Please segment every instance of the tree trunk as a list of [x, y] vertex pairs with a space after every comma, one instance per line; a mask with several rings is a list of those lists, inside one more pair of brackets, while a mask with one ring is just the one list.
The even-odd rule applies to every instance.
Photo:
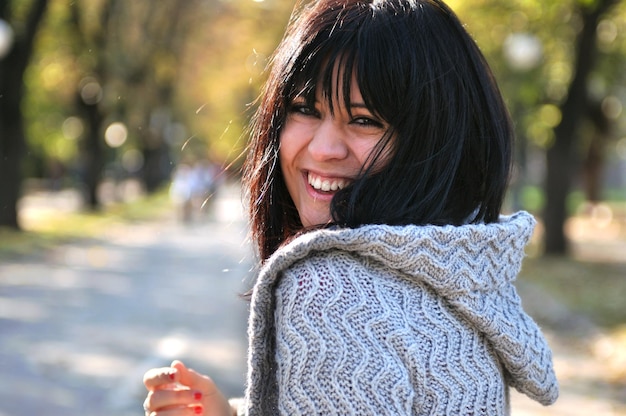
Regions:
[[142, 169], [142, 179], [146, 192], [151, 193], [158, 191], [163, 184], [169, 179], [170, 170], [168, 169], [169, 161], [169, 156], [167, 147], [163, 144], [159, 144], [158, 147], [149, 148], [145, 146], [143, 150], [144, 161], [144, 165]]
[[555, 138], [554, 144], [547, 152], [547, 166], [545, 187], [546, 197], [546, 205], [543, 216], [545, 227], [544, 243], [545, 247], [545, 254], [560, 256], [567, 255], [569, 251], [569, 245], [565, 235], [564, 227], [567, 216], [567, 197], [571, 189], [573, 173], [577, 171], [578, 162], [575, 151], [575, 143], [578, 138], [576, 134], [580, 126], [580, 122], [586, 114], [587, 104], [587, 79], [593, 68], [597, 57], [596, 30], [600, 17], [618, 0], [601, 0], [596, 3], [595, 9], [582, 11], [583, 26], [578, 38], [576, 48], [575, 74], [568, 90], [568, 95], [561, 107], [562, 121], [554, 130]]
[[83, 138], [81, 152], [81, 161], [82, 165], [81, 170], [85, 187], [85, 201], [88, 208], [93, 211], [98, 211], [101, 207], [101, 203], [97, 191], [101, 180], [105, 162], [105, 158], [103, 146], [101, 138], [103, 121], [103, 116], [99, 107], [99, 102], [88, 103], [83, 100], [79, 93], [77, 97], [77, 107], [83, 119], [86, 123], [86, 130]]
[[17, 206], [19, 197], [22, 178], [21, 163], [23, 157], [25, 144], [22, 116], [19, 109], [23, 93], [23, 87], [21, 79], [21, 70], [18, 64], [18, 53], [15, 48], [0, 64], [0, 226], [9, 227], [15, 229], [19, 229]]
[[[101, 208], [101, 202], [97, 192], [102, 178], [105, 165], [105, 151], [102, 137], [106, 115], [106, 110], [102, 102], [103, 97], [83, 96], [83, 92], [78, 91], [76, 102], [76, 107], [86, 126], [81, 149], [81, 171], [85, 189], [85, 198], [86, 206], [89, 210], [96, 211]], [[72, 25], [76, 33], [76, 37], [79, 41], [79, 54], [88, 51], [94, 51], [89, 55], [95, 58], [91, 66], [87, 67], [85, 71], [87, 76], [95, 78], [90, 82], [95, 82], [102, 91], [106, 90], [109, 73], [109, 69], [106, 57], [109, 39], [109, 24], [118, 0], [108, 0], [103, 3], [98, 16], [98, 29], [90, 32], [83, 26], [81, 18], [86, 13], [82, 7], [88, 2], [82, 2], [76, 1], [71, 3], [70, 7]]]
[[0, 92], [3, 96], [0, 100], [0, 144], [0, 226], [16, 229], [20, 229], [18, 218], [17, 205], [19, 199], [22, 179], [21, 164], [24, 152], [24, 136], [19, 104], [22, 96], [15, 94], [6, 94], [6, 89], [0, 87]]
[[605, 162], [605, 157], [604, 155], [611, 128], [611, 122], [602, 109], [602, 103], [596, 103], [588, 109], [588, 118], [593, 126], [594, 130], [586, 154], [583, 166], [584, 172], [584, 182], [586, 199], [593, 203], [597, 203], [601, 201], [602, 187], [602, 175]]
[[[141, 173], [141, 177], [146, 192], [152, 193], [158, 190], [169, 178], [171, 173], [169, 148], [166, 143], [164, 137], [164, 133], [166, 129], [171, 122], [171, 116], [169, 108], [162, 107], [154, 110], [148, 117], [146, 124], [150, 127], [143, 130], [140, 139], [144, 161]], [[171, 97], [165, 97], [163, 91], [158, 96], [160, 102], [168, 103]]]
[[[0, 60], [0, 225], [20, 230], [17, 208], [22, 182], [22, 160], [25, 152], [26, 144], [21, 106], [24, 90], [23, 77], [33, 52], [33, 43], [37, 29], [44, 16], [48, 4], [48, 0], [39, 0], [32, 2], [26, 23], [22, 28], [23, 32], [16, 33], [13, 47], [7, 56]], [[4, 0], [0, 5], [0, 18], [10, 21], [10, 4]]]

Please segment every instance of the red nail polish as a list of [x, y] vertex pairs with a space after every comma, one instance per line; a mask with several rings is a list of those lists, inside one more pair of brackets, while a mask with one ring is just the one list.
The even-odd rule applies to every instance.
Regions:
[[193, 396], [196, 401], [197, 399], [197, 401], [202, 399], [202, 393], [200, 392], [195, 392]]
[[198, 406], [197, 405], [194, 409], [194, 413], [199, 415], [202, 414], [203, 410], [202, 407]]

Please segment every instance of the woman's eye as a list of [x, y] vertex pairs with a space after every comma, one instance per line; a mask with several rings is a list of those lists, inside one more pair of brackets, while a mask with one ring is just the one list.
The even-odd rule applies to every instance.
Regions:
[[350, 122], [353, 124], [365, 127], [375, 127], [380, 128], [384, 127], [383, 123], [369, 117], [356, 117]]
[[290, 112], [307, 116], [315, 116], [317, 115], [317, 111], [315, 109], [304, 104], [292, 104], [290, 107]]

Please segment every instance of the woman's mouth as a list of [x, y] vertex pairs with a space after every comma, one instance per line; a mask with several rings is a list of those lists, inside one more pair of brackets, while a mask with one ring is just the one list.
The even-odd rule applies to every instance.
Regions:
[[349, 184], [349, 180], [342, 178], [325, 178], [315, 174], [308, 172], [307, 177], [308, 182], [311, 187], [315, 190], [319, 192], [335, 192], [344, 188]]

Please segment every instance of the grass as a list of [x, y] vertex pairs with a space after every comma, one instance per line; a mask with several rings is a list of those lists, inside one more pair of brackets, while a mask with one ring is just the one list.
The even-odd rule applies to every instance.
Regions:
[[608, 330], [616, 328], [626, 324], [626, 267], [626, 263], [603, 263], [585, 262], [568, 258], [535, 257], [526, 259], [518, 280], [529, 282], [546, 292], [552, 297], [566, 306], [572, 311], [589, 317], [595, 324]]
[[46, 251], [61, 243], [83, 239], [89, 239], [99, 237], [112, 227], [121, 226], [128, 223], [156, 220], [164, 217], [171, 209], [168, 193], [164, 190], [149, 196], [139, 198], [131, 202], [110, 204], [97, 212], [77, 211], [71, 211], [67, 212], [44, 209], [22, 219], [22, 231], [0, 228], [0, 259], [27, 256], [34, 256]]

